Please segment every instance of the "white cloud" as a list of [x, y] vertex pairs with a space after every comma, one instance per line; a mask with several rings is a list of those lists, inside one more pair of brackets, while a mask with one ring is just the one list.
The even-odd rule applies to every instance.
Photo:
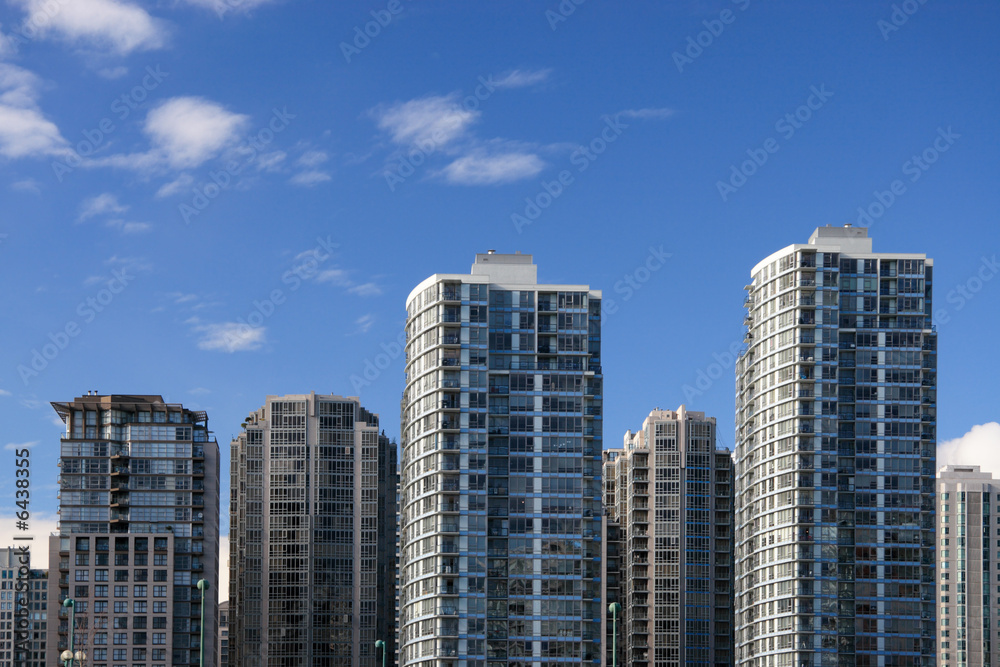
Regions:
[[49, 0], [14, 0], [27, 12], [26, 25], [36, 26], [39, 35], [44, 36], [53, 33], [71, 43], [106, 50], [125, 55], [137, 50], [157, 49], [165, 45], [168, 31], [165, 22], [153, 17], [139, 5], [123, 0], [63, 0], [54, 3]]
[[109, 213], [118, 214], [126, 212], [129, 207], [119, 203], [116, 196], [110, 193], [102, 193], [102, 194], [91, 197], [83, 201], [80, 206], [80, 212], [76, 221], [81, 222], [92, 217]]
[[67, 150], [68, 144], [56, 125], [47, 119], [37, 106], [38, 91], [41, 85], [40, 80], [32, 72], [11, 64], [0, 63], [0, 155], [10, 158], [64, 154]]
[[145, 233], [151, 231], [153, 227], [152, 223], [129, 221], [118, 219], [107, 220], [106, 226], [116, 229], [125, 234]]
[[197, 387], [192, 389], [187, 393], [194, 395], [206, 395], [211, 393], [211, 390], [203, 387]]
[[524, 70], [516, 69], [502, 76], [499, 80], [492, 82], [494, 87], [502, 89], [506, 89], [524, 87], [534, 85], [546, 81], [553, 70], [549, 69], [533, 70]]
[[[266, 339], [266, 327], [252, 327], [240, 322], [225, 322], [210, 324], [195, 324], [193, 330], [201, 335], [197, 345], [199, 349], [210, 351], [221, 351], [229, 353], [244, 351], [253, 351], [261, 348]], [[196, 317], [191, 320], [197, 322]]]
[[2, 389], [0, 389], [0, 396], [10, 396], [12, 395], [10, 391]]
[[161, 186], [155, 195], [158, 198], [163, 198], [171, 196], [180, 192], [186, 189], [193, 184], [194, 180], [190, 174], [186, 173], [181, 173], [175, 180]]
[[[17, 530], [17, 519], [15, 514], [0, 513], [0, 545], [7, 546], [19, 544], [29, 544], [33, 545], [31, 567], [45, 570], [48, 566], [48, 541], [50, 534], [57, 532], [58, 516], [48, 514], [32, 508], [28, 531]], [[15, 542], [14, 537], [30, 537], [34, 538], [33, 542]], [[37, 495], [42, 495], [41, 489], [36, 489]]]
[[[219, 155], [226, 149], [234, 145], [248, 125], [250, 120], [248, 116], [231, 112], [217, 103], [198, 97], [176, 97], [167, 100], [150, 111], [145, 121], [144, 132], [150, 137], [151, 149], [145, 153], [115, 155], [92, 161], [94, 166], [110, 166], [142, 170], [147, 170], [165, 167], [178, 170], [194, 168]], [[160, 189], [173, 194], [173, 183]]]
[[39, 444], [40, 441], [31, 441], [19, 443], [7, 443], [4, 447], [5, 450], [10, 451], [14, 451], [22, 449], [29, 449]]
[[962, 436], [939, 444], [937, 450], [937, 464], [939, 469], [947, 465], [980, 465], [983, 472], [989, 472], [1000, 478], [1000, 422], [990, 422], [980, 425], [973, 426], [971, 430]]
[[128, 68], [124, 66], [118, 66], [116, 67], [108, 67], [98, 70], [98, 75], [104, 78], [112, 80], [120, 78], [124, 76], [128, 73]]
[[232, 144], [249, 123], [249, 117], [228, 111], [218, 104], [198, 97], [177, 97], [168, 100], [150, 112], [146, 120], [145, 131], [151, 138], [153, 144], [165, 154], [165, 159], [172, 168], [182, 169], [196, 167], [218, 154], [226, 147]]
[[274, 172], [279, 170], [280, 166], [288, 155], [283, 151], [278, 150], [266, 153], [259, 154], [257, 161], [257, 167], [258, 171]]
[[490, 154], [483, 151], [478, 152], [458, 158], [443, 169], [443, 175], [449, 183], [461, 185], [489, 185], [505, 183], [532, 177], [541, 172], [546, 163], [533, 153], [513, 152]]
[[640, 119], [664, 119], [673, 115], [675, 111], [668, 108], [643, 108], [639, 109], [627, 109], [614, 114], [614, 118], [622, 117]]
[[446, 96], [431, 96], [393, 104], [387, 107], [378, 107], [370, 111], [380, 129], [389, 132], [393, 141], [400, 144], [427, 147], [434, 150], [465, 136], [471, 126], [478, 118], [481, 113], [463, 108], [456, 93]]
[[22, 179], [11, 184], [11, 189], [22, 192], [29, 192], [35, 194], [40, 194], [41, 190], [39, 182], [32, 178]]
[[371, 314], [367, 314], [354, 321], [357, 328], [355, 333], [359, 333], [361, 334], [366, 333], [371, 329], [375, 322], [375, 317]]
[[334, 269], [328, 269], [321, 272], [316, 276], [316, 282], [330, 282], [335, 285], [340, 286], [350, 286], [351, 282], [347, 277], [347, 272], [342, 269], [336, 268]]
[[292, 184], [307, 187], [312, 187], [321, 183], [331, 180], [331, 176], [324, 172], [317, 170], [310, 170], [297, 174], [288, 181]]
[[213, 10], [221, 17], [229, 11], [247, 13], [260, 6], [274, 2], [274, 0], [183, 0], [188, 4], [194, 6]]
[[151, 272], [153, 265], [143, 258], [139, 257], [122, 257], [115, 255], [104, 261], [105, 265], [122, 269], [132, 273], [143, 272]]
[[320, 150], [309, 150], [299, 157], [296, 164], [306, 167], [314, 167], [327, 161], [329, 155], [325, 152]]
[[348, 292], [362, 297], [373, 296], [377, 296], [383, 293], [381, 288], [375, 282], [367, 282], [362, 284], [354, 285], [348, 288]]

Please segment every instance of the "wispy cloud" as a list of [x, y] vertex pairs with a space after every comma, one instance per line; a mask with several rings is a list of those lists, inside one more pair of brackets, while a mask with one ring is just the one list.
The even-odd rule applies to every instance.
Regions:
[[104, 193], [85, 199], [81, 204], [79, 208], [78, 222], [84, 221], [95, 216], [107, 214], [118, 214], [126, 212], [129, 207], [119, 203], [117, 197], [111, 193]]
[[639, 109], [628, 109], [617, 112], [614, 116], [619, 117], [642, 119], [663, 119], [668, 118], [676, 112], [672, 109], [668, 108], [641, 108]]
[[0, 155], [10, 158], [34, 157], [64, 154], [68, 149], [68, 143], [55, 124], [46, 118], [37, 105], [41, 82], [35, 74], [23, 68], [6, 63], [0, 63]]
[[167, 100], [150, 111], [146, 119], [143, 130], [150, 139], [151, 147], [149, 151], [142, 153], [114, 155], [91, 161], [91, 166], [109, 166], [140, 170], [151, 170], [166, 168], [177, 170], [196, 168], [234, 145], [251, 121], [248, 116], [231, 112], [218, 103], [199, 97], [176, 97]]
[[210, 351], [220, 351], [229, 353], [259, 350], [266, 341], [266, 327], [252, 327], [242, 322], [200, 323], [195, 317], [188, 321], [193, 325], [191, 329], [200, 335], [197, 345], [199, 349]]
[[375, 322], [375, 317], [371, 314], [367, 314], [355, 320], [356, 329], [354, 333], [361, 334], [367, 333], [371, 329]]
[[38, 33], [42, 36], [55, 35], [72, 44], [104, 50], [123, 55], [139, 50], [147, 50], [161, 48], [166, 44], [168, 31], [166, 22], [153, 17], [138, 4], [121, 0], [69, 0], [58, 3], [58, 9], [53, 13], [50, 0], [15, 0], [27, 13], [27, 22], [38, 27]]
[[97, 70], [98, 75], [106, 79], [113, 80], [118, 79], [124, 76], [128, 73], [128, 68], [124, 66], [118, 66], [114, 67], [107, 67]]
[[525, 87], [542, 83], [548, 79], [552, 71], [550, 68], [535, 70], [526, 70], [516, 69], [504, 75], [492, 83], [496, 88], [503, 89], [508, 89]]
[[321, 183], [331, 180], [331, 176], [325, 172], [317, 170], [309, 170], [297, 174], [288, 181], [295, 185], [306, 187], [312, 187]]
[[32, 178], [22, 179], [11, 184], [11, 189], [21, 192], [29, 192], [35, 194], [40, 194], [41, 192], [40, 183], [36, 180]]
[[117, 230], [124, 234], [132, 234], [143, 233], [151, 231], [153, 227], [152, 223], [144, 222], [128, 221], [120, 219], [112, 219], [105, 222], [106, 226]]
[[241, 13], [247, 13], [258, 7], [275, 2], [275, 0], [182, 0], [190, 5], [213, 10], [221, 16], [230, 11]]
[[381, 295], [383, 291], [379, 285], [373, 281], [368, 281], [360, 283], [356, 282], [349, 277], [349, 272], [341, 268], [335, 268], [324, 269], [316, 275], [315, 282], [320, 283], [329, 283], [336, 286], [344, 288], [347, 292], [356, 296], [364, 297], [377, 296]]
[[203, 387], [197, 387], [188, 391], [189, 394], [196, 395], [207, 395], [211, 393], [211, 390]]
[[447, 182], [462, 185], [490, 185], [506, 183], [534, 176], [541, 172], [545, 165], [539, 156], [531, 153], [513, 152], [491, 154], [481, 150], [455, 160], [444, 168], [443, 174]]
[[327, 161], [329, 157], [326, 152], [319, 150], [308, 150], [300, 156], [296, 162], [298, 165], [306, 167], [315, 167]]
[[19, 443], [9, 443], [5, 444], [4, 449], [8, 451], [13, 451], [23, 449], [29, 449], [39, 444], [40, 441], [31, 441]]
[[155, 195], [158, 198], [165, 198], [179, 193], [185, 190], [193, 184], [194, 179], [189, 173], [182, 173], [174, 180], [165, 184], [159, 188]]
[[937, 464], [939, 469], [947, 465], [980, 465], [983, 472], [989, 472], [1000, 478], [1000, 422], [989, 422], [984, 424], [974, 426], [965, 434], [961, 437], [940, 443], [937, 448]]
[[0, 389], [0, 396], [10, 396], [12, 395], [10, 391], [2, 389]]
[[348, 288], [348, 292], [362, 297], [375, 296], [381, 295], [383, 292], [382, 288], [373, 282], [368, 282], [356, 285], [353, 285]]
[[462, 105], [457, 93], [445, 96], [430, 96], [384, 106], [377, 107], [371, 111], [379, 128], [389, 133], [392, 140], [397, 144], [441, 147], [464, 137], [472, 125], [478, 118], [481, 112], [465, 109]]

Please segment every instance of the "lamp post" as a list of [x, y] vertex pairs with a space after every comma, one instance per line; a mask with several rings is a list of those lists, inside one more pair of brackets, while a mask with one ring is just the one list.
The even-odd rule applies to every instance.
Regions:
[[85, 663], [87, 656], [86, 651], [82, 650], [78, 650], [74, 652], [75, 659], [80, 665], [80, 667], [85, 667]]
[[383, 640], [379, 639], [380, 640], [376, 640], [375, 645], [376, 649], [381, 648], [382, 650], [382, 666], [385, 667], [386, 663], [386, 645]]
[[71, 667], [74, 659], [73, 651], [74, 643], [75, 615], [75, 599], [68, 598], [63, 601], [63, 606], [69, 608], [69, 642], [68, 649], [61, 654], [61, 658], [66, 662], [67, 667]]
[[610, 604], [608, 610], [612, 613], [613, 619], [613, 638], [612, 649], [613, 667], [617, 667], [617, 650], [616, 646], [617, 636], [617, 614], [621, 609], [621, 605], [616, 602]]
[[200, 656], [199, 663], [200, 667], [204, 667], [204, 658], [205, 644], [204, 640], [205, 632], [205, 600], [207, 592], [209, 588], [209, 583], [204, 579], [200, 579], [197, 583], [198, 590], [201, 591], [201, 611], [200, 644]]

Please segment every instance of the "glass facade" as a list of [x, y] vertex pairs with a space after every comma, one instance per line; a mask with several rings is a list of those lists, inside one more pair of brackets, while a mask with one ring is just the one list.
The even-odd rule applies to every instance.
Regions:
[[937, 478], [939, 611], [938, 622], [938, 667], [992, 667], [1000, 664], [1000, 628], [997, 623], [1000, 612], [1000, 483], [988, 473], [981, 472], [979, 466], [954, 466], [943, 467]]
[[[128, 663], [134, 667], [199, 664], [201, 595], [196, 583], [204, 577], [213, 587], [218, 580], [219, 522], [219, 449], [207, 426], [207, 414], [164, 402], [160, 396], [91, 395], [52, 405], [67, 426], [60, 453], [59, 533], [50, 538], [50, 590], [59, 590], [50, 600], [49, 617], [59, 619], [57, 640], [48, 642], [48, 664], [57, 664], [59, 654], [68, 647], [69, 613], [62, 603], [68, 597], [75, 601], [74, 649], [88, 652], [88, 666], [105, 667]], [[210, 587], [205, 607], [206, 625], [216, 628], [218, 594]], [[205, 633], [207, 655], [215, 655], [216, 632]]]
[[865, 229], [828, 227], [818, 228], [808, 244], [790, 246], [759, 263], [747, 288], [746, 347], [737, 363], [736, 531], [736, 645], [738, 665], [789, 667], [912, 667], [935, 664], [935, 517], [936, 332], [932, 324], [932, 262], [923, 255], [874, 254]]
[[415, 289], [407, 302], [406, 387], [403, 400], [403, 447], [401, 527], [400, 662], [405, 666], [494, 667], [600, 663], [602, 634], [601, 558], [602, 553], [600, 293], [583, 286], [539, 286], [530, 255], [478, 255], [472, 275], [433, 276]]
[[[9, 547], [0, 551], [0, 666], [14, 665], [26, 667], [44, 667], [46, 657], [48, 601], [48, 574], [46, 570], [30, 569], [30, 553], [25, 560], [19, 548]], [[27, 588], [19, 590], [19, 581], [25, 581]], [[22, 559], [28, 569], [27, 574], [23, 576]]]
[[395, 563], [395, 533], [396, 445], [380, 433], [378, 416], [365, 410], [356, 399], [327, 395], [305, 394], [267, 397], [266, 405], [246, 418], [242, 432], [232, 443], [230, 546], [230, 664], [244, 665], [251, 661], [274, 667], [374, 667], [382, 662], [373, 645], [378, 638], [388, 643], [387, 655], [394, 652], [394, 589], [391, 578], [380, 580], [378, 573], [391, 571]]
[[732, 463], [729, 451], [715, 449], [715, 419], [682, 407], [677, 411], [654, 410], [638, 432], [625, 434], [625, 449], [605, 452], [606, 489], [614, 479], [615, 491], [606, 491], [613, 520], [622, 526], [621, 591], [624, 620], [621, 637], [625, 647], [625, 664], [638, 667], [723, 666], [732, 664]]

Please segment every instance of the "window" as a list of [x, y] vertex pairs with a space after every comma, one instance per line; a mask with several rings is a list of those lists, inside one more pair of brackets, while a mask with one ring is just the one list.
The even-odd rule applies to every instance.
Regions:
[[147, 613], [147, 601], [133, 601], [133, 614], [143, 614]]
[[[167, 602], [153, 602], [153, 606], [152, 610], [154, 614], [161, 613], [166, 613], [167, 609]], [[156, 597], [156, 592], [154, 586], [154, 597]]]
[[128, 602], [114, 602], [114, 614], [128, 614]]
[[147, 585], [134, 585], [133, 596], [136, 597], [147, 597]]
[[89, 553], [77, 553], [75, 556], [75, 564], [78, 566], [85, 566], [89, 565]]
[[166, 617], [153, 617], [153, 629], [166, 629]]
[[[153, 585], [153, 597], [166, 597], [166, 592], [167, 586], [163, 585]], [[155, 608], [154, 611], [155, 614]]]
[[142, 660], [146, 660], [146, 649], [133, 648], [133, 657], [132, 659], [137, 661]]
[[89, 586], [75, 586], [74, 597], [79, 598], [84, 598], [89, 597]]
[[[113, 643], [116, 645], [124, 645], [128, 643], [128, 633], [121, 632], [123, 633], [113, 633]], [[120, 659], [116, 657], [115, 659]]]
[[166, 645], [166, 632], [162, 633], [152, 633], [152, 645]]
[[[127, 649], [113, 649], [113, 660], [127, 660]], [[115, 643], [118, 644], [117, 640]]]
[[168, 566], [168, 558], [166, 554], [154, 554], [154, 566]]
[[94, 613], [97, 614], [103, 613], [107, 613], [108, 607], [108, 601], [95, 601]]
[[100, 581], [107, 582], [109, 575], [109, 571], [106, 569], [95, 570], [95, 581]]
[[147, 632], [133, 632], [133, 645], [145, 645], [147, 641]]
[[153, 580], [157, 582], [167, 582], [167, 570], [154, 570], [154, 575]]
[[94, 590], [94, 597], [108, 597], [108, 585], [95, 585]]
[[115, 566], [128, 566], [129, 562], [129, 557], [128, 553], [116, 553], [114, 561]]
[[143, 582], [147, 581], [148, 577], [148, 570], [144, 569], [136, 569], [133, 573], [133, 581], [138, 582]]
[[[147, 626], [147, 619], [144, 615], [140, 617], [135, 617], [133, 620], [133, 628], [138, 629], [145, 629]], [[144, 601], [142, 604], [145, 605]]]
[[124, 617], [115, 617], [113, 620], [113, 627], [116, 629], [128, 629], [128, 617], [126, 616]]
[[129, 581], [128, 570], [115, 570], [115, 582], [125, 582]]
[[114, 588], [114, 596], [117, 598], [124, 597], [128, 597], [128, 585], [116, 585]]

